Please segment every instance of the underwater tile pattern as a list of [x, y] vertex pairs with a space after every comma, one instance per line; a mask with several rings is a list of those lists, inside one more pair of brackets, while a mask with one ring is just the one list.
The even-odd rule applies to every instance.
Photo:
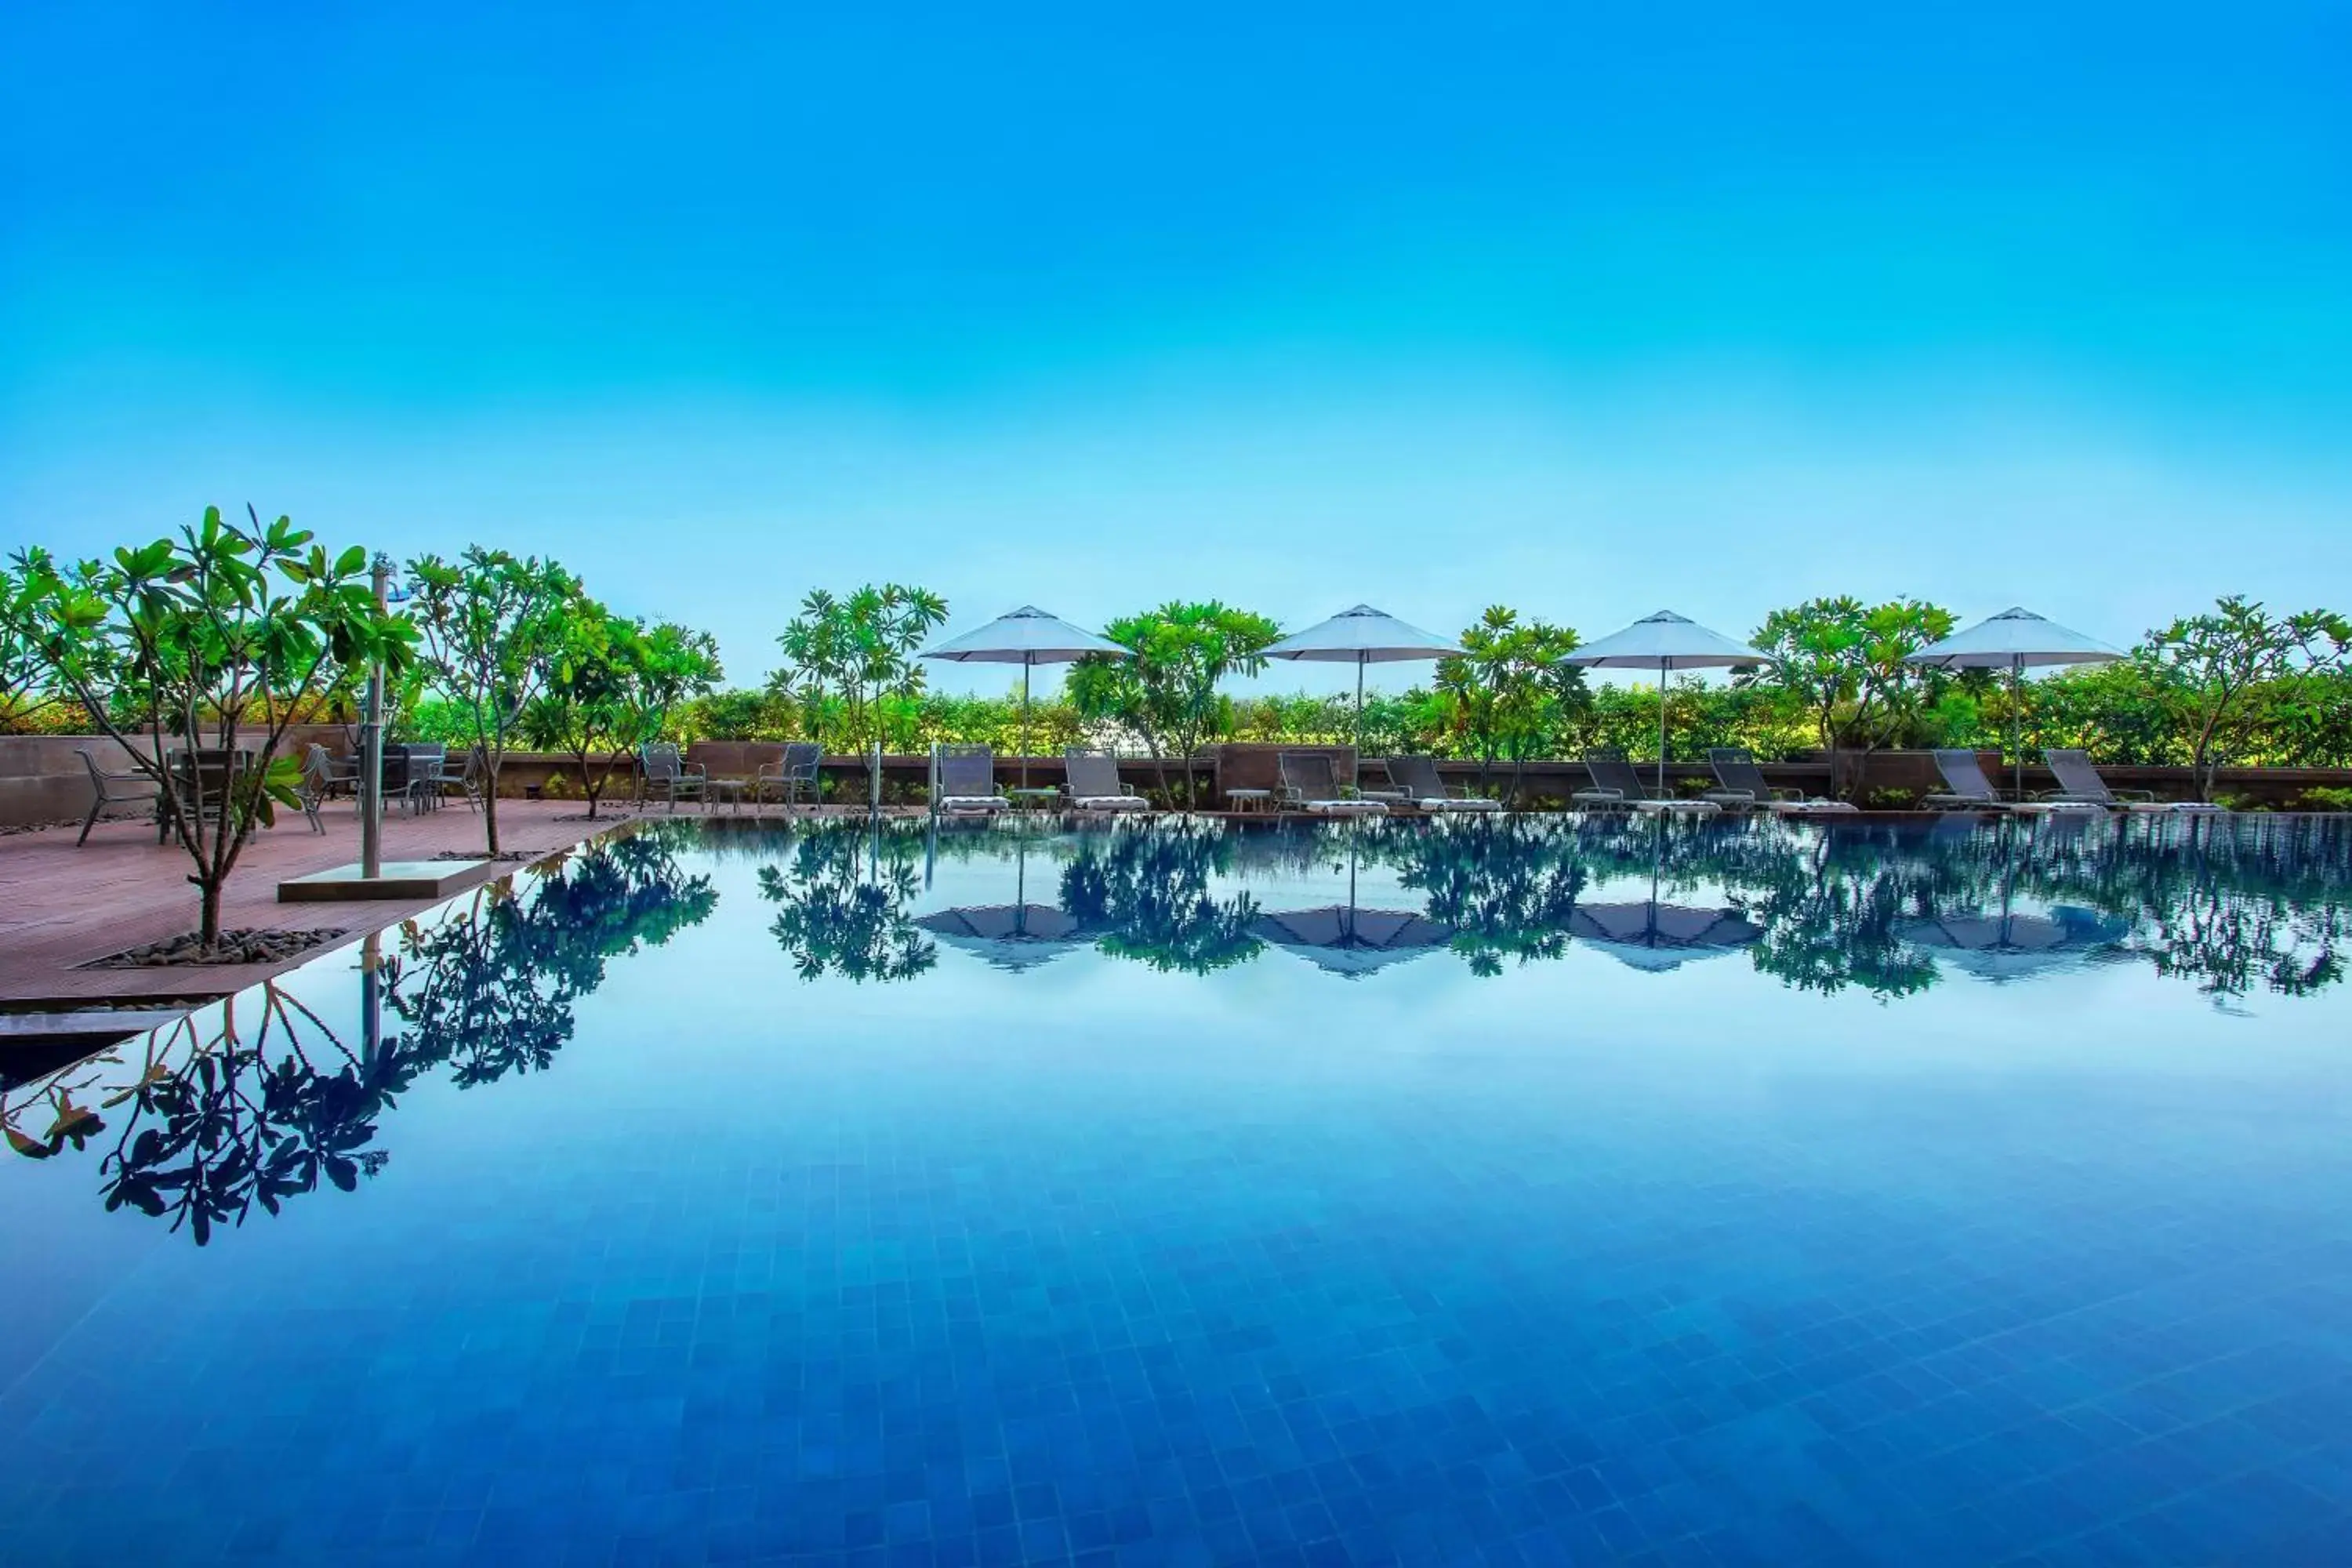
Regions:
[[[709, 861], [719, 898], [708, 923], [615, 961], [547, 1068], [483, 1086], [420, 1079], [381, 1121], [382, 1169], [215, 1232], [209, 1245], [97, 1198], [99, 1148], [0, 1173], [0, 1217], [31, 1243], [11, 1272], [39, 1289], [47, 1249], [108, 1248], [84, 1308], [0, 1394], [0, 1560], [16, 1563], [1055, 1564], [2343, 1563], [2352, 1553], [2352, 1166], [2338, 1000], [2246, 1018], [2109, 971], [1933, 999], [1897, 1020], [1717, 967], [1657, 975], [1570, 960], [1473, 981], [1425, 961], [1352, 982], [1297, 962], [1167, 976], [1087, 950], [1026, 973], [954, 955], [908, 984], [800, 982], [780, 957], [746, 981], [769, 917], [740, 855]], [[2121, 1054], [1981, 1063], [2018, 1032], [2071, 1016], [2126, 1040]], [[349, 1004], [348, 956], [312, 978], [321, 1015]]]

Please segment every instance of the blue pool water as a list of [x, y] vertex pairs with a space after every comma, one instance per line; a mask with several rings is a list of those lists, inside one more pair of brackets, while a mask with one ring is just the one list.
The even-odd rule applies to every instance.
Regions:
[[1545, 821], [1242, 829], [658, 826], [473, 897], [99, 1061], [7, 1085], [0, 1201], [0, 1559], [11, 1563], [2345, 1563], [2352, 1550], [2352, 1018], [2338, 957], [2352, 914], [2352, 838], [2322, 820], [1861, 828]]

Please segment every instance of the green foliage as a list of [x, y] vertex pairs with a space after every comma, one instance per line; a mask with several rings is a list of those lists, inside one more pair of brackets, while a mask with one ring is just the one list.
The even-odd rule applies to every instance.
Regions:
[[778, 640], [788, 666], [772, 678], [772, 688], [781, 695], [798, 696], [813, 738], [835, 747], [850, 743], [864, 747], [882, 739], [884, 700], [914, 698], [923, 688], [923, 671], [915, 656], [929, 635], [948, 619], [948, 601], [924, 589], [893, 584], [864, 586], [841, 598], [824, 590], [812, 591]]
[[2272, 616], [2260, 603], [2231, 595], [2220, 599], [2213, 612], [2179, 619], [2152, 634], [2135, 655], [2171, 695], [2187, 735], [2200, 798], [2210, 798], [2214, 774], [2223, 755], [2241, 755], [2259, 745], [2269, 717], [2258, 698], [2263, 687], [2307, 674], [2341, 672], [2352, 649], [2352, 622], [2335, 613], [2316, 610], [2282, 616]]
[[557, 626], [545, 692], [524, 710], [521, 731], [531, 746], [566, 752], [579, 769], [592, 819], [620, 756], [663, 736], [677, 708], [709, 690], [721, 676], [715, 638], [667, 622], [653, 626], [620, 616], [584, 598], [571, 603]]
[[419, 556], [408, 567], [414, 602], [410, 616], [421, 634], [425, 667], [434, 689], [465, 716], [465, 743], [478, 754], [486, 776], [483, 812], [488, 849], [498, 853], [497, 779], [525, 710], [545, 690], [578, 618], [591, 613], [578, 581], [555, 563], [471, 545], [454, 564], [431, 555]]
[[[1580, 644], [1575, 631], [1539, 621], [1520, 622], [1517, 611], [1496, 605], [1461, 636], [1462, 653], [1439, 661], [1436, 680], [1451, 727], [1480, 763], [1483, 785], [1498, 756], [1520, 763], [1542, 753], [1593, 710], [1592, 696], [1581, 668], [1559, 662]], [[1520, 771], [1515, 770], [1511, 795], [1517, 794]]]
[[[1162, 798], [1169, 796], [1168, 759], [1190, 759], [1212, 736], [1232, 731], [1232, 707], [1216, 688], [1228, 675], [1255, 675], [1265, 667], [1264, 649], [1280, 637], [1279, 627], [1268, 618], [1214, 602], [1174, 602], [1118, 620], [1105, 629], [1107, 638], [1130, 650], [1129, 658], [1091, 654], [1072, 666], [1065, 684], [1070, 702], [1083, 719], [1132, 736], [1145, 746], [1157, 766]], [[1186, 776], [1188, 804], [1192, 785], [1189, 768]]]
[[1950, 676], [1906, 662], [1910, 655], [1950, 634], [1955, 621], [1948, 610], [1906, 598], [1869, 607], [1852, 596], [1816, 599], [1770, 614], [1750, 640], [1755, 647], [1774, 657], [1775, 664], [1734, 677], [1739, 683], [1777, 687], [1801, 701], [1814, 721], [1820, 743], [1831, 754], [1833, 784], [1837, 783], [1836, 756], [1842, 751], [1857, 750], [1865, 754], [1884, 745], [1915, 743], [1932, 735], [1931, 716]]
[[[217, 940], [221, 891], [252, 833], [298, 801], [299, 762], [279, 754], [287, 731], [378, 658], [395, 672], [406, 668], [415, 650], [411, 631], [374, 605], [364, 551], [356, 545], [333, 553], [282, 516], [266, 526], [248, 506], [249, 530], [226, 521], [215, 507], [175, 537], [116, 550], [112, 559], [61, 567], [45, 552], [28, 550], [15, 556], [0, 591], [0, 636], [38, 663], [46, 687], [64, 692], [164, 791], [167, 826], [192, 861], [202, 903], [200, 936], [207, 945]], [[252, 763], [204, 776], [201, 803], [179, 787], [165, 757], [172, 742], [205, 749], [251, 752]]]

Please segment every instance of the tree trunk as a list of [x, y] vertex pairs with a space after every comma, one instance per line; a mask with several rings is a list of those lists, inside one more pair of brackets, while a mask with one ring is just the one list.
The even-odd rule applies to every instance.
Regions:
[[219, 940], [221, 906], [223, 885], [219, 880], [205, 877], [190, 878], [198, 885], [200, 892], [200, 942], [207, 949], [214, 947]]
[[496, 805], [499, 791], [500, 762], [486, 754], [484, 762], [484, 786], [483, 809], [488, 853], [495, 858], [500, 851]]

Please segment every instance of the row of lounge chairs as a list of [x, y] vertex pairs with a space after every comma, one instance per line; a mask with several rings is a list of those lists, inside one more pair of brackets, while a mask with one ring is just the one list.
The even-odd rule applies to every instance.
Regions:
[[[1584, 759], [1593, 783], [1570, 798], [1578, 808], [1699, 816], [1760, 810], [1785, 816], [1854, 814], [1855, 805], [1769, 784], [1751, 753], [1740, 748], [1711, 748], [1707, 757], [1717, 785], [1696, 798], [1656, 795], [1622, 752], [1598, 752]], [[1381, 760], [1387, 786], [1363, 789], [1339, 784], [1330, 753], [1279, 752], [1280, 784], [1270, 802], [1286, 810], [1319, 816], [1381, 816], [1401, 808], [1430, 815], [1490, 813], [1504, 810], [1503, 803], [1444, 784], [1433, 758], [1394, 755]], [[2222, 808], [2201, 804], [2158, 802], [2150, 792], [2113, 790], [2081, 750], [2051, 749], [2043, 755], [2060, 787], [2026, 800], [2007, 797], [1987, 778], [1974, 752], [1941, 749], [1933, 754], [1947, 788], [1928, 795], [1922, 803], [1934, 810], [2213, 812]], [[995, 784], [993, 752], [987, 747], [942, 747], [937, 756], [936, 804], [945, 815], [982, 815], [1012, 808], [1014, 803]], [[1149, 801], [1123, 785], [1115, 756], [1075, 749], [1065, 752], [1064, 802], [1069, 809], [1090, 813], [1128, 813], [1150, 810]], [[683, 762], [674, 747], [649, 747], [642, 759], [640, 795], [676, 800], [702, 793], [701, 771]], [[790, 804], [805, 788], [814, 799], [820, 751], [813, 744], [787, 745], [782, 762], [760, 768], [753, 798], [775, 793]]]

